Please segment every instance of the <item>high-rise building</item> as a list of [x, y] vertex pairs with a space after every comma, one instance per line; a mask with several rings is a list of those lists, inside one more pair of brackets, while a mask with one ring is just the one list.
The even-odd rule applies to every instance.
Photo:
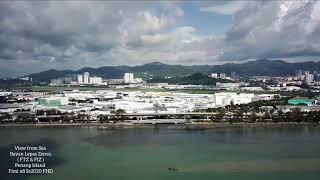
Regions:
[[220, 78], [225, 78], [226, 76], [226, 74], [224, 73], [220, 73]]
[[211, 73], [210, 77], [213, 78], [217, 78], [218, 76], [218, 74], [216, 73]]
[[96, 85], [102, 84], [102, 78], [97, 76], [90, 77], [90, 74], [87, 72], [83, 73], [85, 74], [80, 74], [77, 76], [77, 80], [78, 84], [98, 84]]
[[301, 70], [297, 70], [295, 73], [296, 78], [297, 77], [300, 77], [302, 75], [303, 71]]
[[123, 79], [124, 79], [124, 83], [134, 83], [134, 77], [133, 73], [125, 73]]
[[306, 75], [305, 80], [307, 84], [308, 82], [308, 84], [314, 81], [314, 75], [312, 74], [306, 74], [305, 77]]
[[235, 72], [231, 72], [231, 77], [235, 77], [236, 75], [236, 73]]
[[83, 82], [83, 76], [84, 75], [80, 74], [77, 76], [77, 80], [78, 84], [82, 84]]
[[83, 75], [83, 83], [85, 84], [89, 84], [90, 82], [90, 76], [88, 72], [85, 72]]

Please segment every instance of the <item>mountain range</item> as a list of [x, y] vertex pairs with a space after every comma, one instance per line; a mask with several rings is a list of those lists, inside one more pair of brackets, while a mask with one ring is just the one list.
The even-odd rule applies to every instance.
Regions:
[[139, 66], [105, 66], [97, 68], [86, 67], [79, 70], [63, 70], [59, 71], [54, 69], [28, 75], [30, 77], [36, 82], [50, 81], [52, 79], [63, 77], [70, 75], [79, 74], [86, 72], [88, 72], [92, 75], [99, 76], [103, 78], [109, 79], [116, 78], [122, 78], [124, 73], [127, 72], [134, 73], [135, 77], [139, 77], [144, 79], [148, 79], [156, 77], [180, 77], [189, 75], [197, 73], [201, 73], [207, 75], [214, 72], [217, 73], [225, 73], [229, 76], [231, 72], [235, 72], [237, 75], [244, 76], [253, 76], [258, 75], [265, 76], [276, 76], [293, 75], [295, 71], [300, 70], [316, 71], [320, 71], [320, 62], [308, 61], [307, 62], [291, 63], [282, 60], [278, 60], [258, 59], [260, 60], [250, 61], [239, 64], [233, 63], [229, 63], [221, 65], [194, 65], [190, 66], [180, 65], [170, 65], [157, 62], [150, 63]]

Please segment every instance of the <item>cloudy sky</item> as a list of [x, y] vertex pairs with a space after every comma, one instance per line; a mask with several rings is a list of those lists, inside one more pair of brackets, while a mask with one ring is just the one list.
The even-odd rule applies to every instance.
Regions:
[[241, 62], [249, 60], [262, 58], [281, 59], [292, 61], [304, 61], [309, 60], [318, 61], [320, 54], [320, 1], [305, 1], [301, 0], [289, 1], [198, 1], [136, 1], [132, 2], [95, 1], [91, 2], [79, 1], [33, 1], [29, 2], [19, 1], [0, 1], [0, 77], [11, 77], [51, 69], [79, 69], [86, 66], [95, 67], [114, 65], [140, 65], [146, 63], [158, 61], [170, 64], [220, 64], [228, 62]]

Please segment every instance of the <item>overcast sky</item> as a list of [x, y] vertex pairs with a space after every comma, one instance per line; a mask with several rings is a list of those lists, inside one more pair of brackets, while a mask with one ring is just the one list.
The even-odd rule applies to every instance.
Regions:
[[36, 1], [26, 2], [22, 1], [0, 2], [0, 77], [8, 77], [17, 76], [49, 69], [79, 69], [86, 66], [95, 67], [114, 65], [140, 65], [146, 63], [158, 61], [169, 64], [220, 64], [228, 62], [239, 62], [261, 58], [282, 59], [290, 61], [318, 61], [320, 53], [320, 1], [305, 1], [301, 0], [289, 1], [220, 1], [216, 2], [208, 1], [141, 1], [129, 2], [95, 1], [91, 2], [79, 1]]

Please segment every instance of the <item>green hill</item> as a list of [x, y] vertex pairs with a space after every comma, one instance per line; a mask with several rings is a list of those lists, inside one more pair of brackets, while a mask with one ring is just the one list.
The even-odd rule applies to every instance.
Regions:
[[311, 61], [298, 63], [290, 63], [280, 60], [274, 60], [260, 59], [262, 60], [251, 61], [240, 64], [230, 63], [225, 64], [221, 65], [195, 65], [191, 66], [177, 65], [170, 65], [157, 62], [146, 64], [139, 66], [105, 66], [97, 68], [93, 68], [87, 67], [75, 71], [69, 70], [64, 70], [60, 71], [56, 70], [50, 70], [28, 75], [30, 77], [36, 82], [47, 81], [47, 82], [55, 78], [63, 77], [67, 75], [74, 74], [79, 74], [84, 72], [88, 72], [92, 75], [96, 75], [105, 78], [122, 78], [125, 72], [130, 72], [135, 74], [135, 77], [140, 77], [146, 80], [153, 78], [176, 77], [182, 77], [191, 75], [196, 73], [200, 73], [204, 75], [207, 75], [213, 72], [220, 73], [222, 72], [228, 75], [232, 72], [234, 72], [238, 75], [245, 76], [252, 76], [259, 75], [274, 76], [293, 75], [296, 70], [320, 71], [320, 62], [315, 62]]

